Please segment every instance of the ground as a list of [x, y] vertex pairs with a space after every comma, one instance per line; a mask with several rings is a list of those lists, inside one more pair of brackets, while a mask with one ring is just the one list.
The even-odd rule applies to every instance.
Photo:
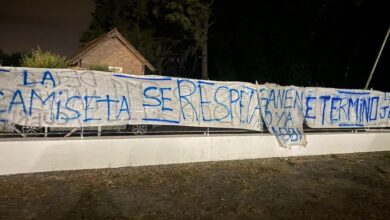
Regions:
[[0, 219], [150, 219], [355, 219], [390, 219], [390, 152], [369, 153], [291, 158], [260, 159], [252, 160], [185, 164], [126, 168], [55, 172], [7, 176], [0, 176]]

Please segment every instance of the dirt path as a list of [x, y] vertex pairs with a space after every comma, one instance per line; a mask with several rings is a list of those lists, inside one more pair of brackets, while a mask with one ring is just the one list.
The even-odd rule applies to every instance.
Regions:
[[265, 159], [238, 161], [205, 163], [129, 168], [57, 172], [8, 176], [0, 176], [0, 219], [95, 219], [99, 218], [122, 219], [267, 219], [390, 219], [390, 152], [374, 153], [281, 159]]

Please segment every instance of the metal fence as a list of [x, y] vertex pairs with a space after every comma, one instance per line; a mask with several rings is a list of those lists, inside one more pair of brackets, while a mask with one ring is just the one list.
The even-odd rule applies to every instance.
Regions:
[[[265, 127], [263, 131], [257, 131], [241, 129], [212, 128], [206, 127], [173, 126], [163, 125], [138, 125], [116, 126], [92, 127], [65, 128], [36, 127], [13, 125], [8, 125], [7, 129], [3, 129], [0, 133], [0, 138], [13, 138], [18, 137], [22, 138], [29, 137], [81, 137], [96, 136], [121, 136], [144, 135], [196, 135], [225, 134], [246, 134], [269, 133]], [[390, 132], [390, 127], [376, 128], [365, 128], [343, 129], [337, 128], [315, 129], [304, 126], [304, 133], [323, 132], [370, 132], [375, 131]]]

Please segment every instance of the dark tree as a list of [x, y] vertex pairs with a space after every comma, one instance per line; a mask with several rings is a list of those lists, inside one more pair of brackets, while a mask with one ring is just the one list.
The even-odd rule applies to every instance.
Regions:
[[[273, 1], [259, 0], [239, 4], [235, 1], [215, 1], [214, 12], [216, 21], [215, 25], [210, 31], [210, 74], [213, 79], [271, 82], [283, 84], [294, 84], [300, 86], [318, 86], [352, 88], [363, 88], [387, 30], [390, 19], [388, 8], [382, 1], [355, 0], [337, 1], [327, 0]], [[386, 75], [386, 61], [389, 45], [384, 51], [383, 56], [379, 64], [374, 78]], [[384, 85], [385, 80], [380, 80], [380, 84], [373, 82], [377, 89], [389, 90]]]
[[[179, 6], [172, 1], [148, 0], [120, 0], [116, 1], [104, 0], [95, 0], [95, 9], [92, 22], [88, 30], [82, 35], [81, 42], [85, 43], [107, 32], [115, 27], [155, 66], [160, 73], [171, 75], [178, 75], [185, 76], [185, 73], [190, 72], [190, 77], [194, 77], [196, 68], [190, 68], [192, 58], [197, 57], [193, 49], [200, 45], [198, 33], [192, 33], [198, 30], [192, 26], [196, 24], [188, 16], [190, 24], [186, 25], [175, 17]], [[178, 1], [186, 10], [194, 6], [185, 2]], [[193, 16], [193, 13], [189, 13]]]
[[183, 0], [181, 1], [170, 1], [164, 6], [168, 9], [168, 13], [165, 16], [168, 21], [179, 24], [186, 33], [194, 42], [195, 48], [191, 51], [196, 52], [199, 48], [201, 51], [201, 75], [202, 79], [209, 79], [208, 66], [208, 34], [210, 25], [211, 7], [214, 1], [206, 0]]
[[20, 66], [20, 61], [22, 57], [21, 53], [6, 54], [0, 49], [0, 65], [5, 66]]

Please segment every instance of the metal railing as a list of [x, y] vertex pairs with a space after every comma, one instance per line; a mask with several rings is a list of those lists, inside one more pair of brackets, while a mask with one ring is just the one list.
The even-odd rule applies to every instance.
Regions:
[[[143, 135], [199, 135], [222, 134], [246, 134], [269, 133], [265, 127], [262, 131], [257, 131], [241, 129], [214, 128], [204, 127], [173, 126], [161, 125], [136, 125], [104, 127], [91, 127], [69, 128], [30, 127], [26, 126], [10, 125], [7, 131], [0, 132], [0, 138], [14, 138], [18, 137], [22, 138], [29, 137], [45, 137], [49, 138], [54, 137], [77, 137], [106, 136], [120, 136]], [[322, 129], [314, 128], [309, 128], [304, 125], [304, 133], [336, 132], [390, 132], [390, 127], [366, 128], [321, 128]]]

